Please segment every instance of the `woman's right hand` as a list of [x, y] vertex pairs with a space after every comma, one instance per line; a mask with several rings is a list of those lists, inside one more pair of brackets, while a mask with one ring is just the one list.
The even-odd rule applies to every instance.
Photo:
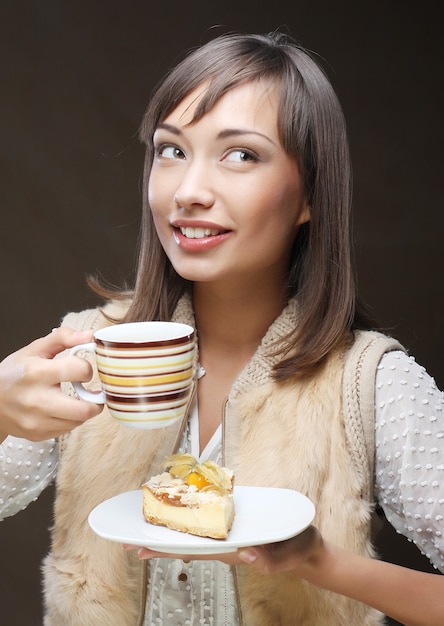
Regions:
[[40, 441], [56, 437], [70, 431], [101, 412], [103, 406], [69, 397], [61, 391], [60, 383], [70, 381], [88, 382], [92, 375], [92, 367], [86, 360], [70, 355], [53, 358], [64, 350], [81, 343], [86, 343], [92, 340], [92, 331], [77, 331], [67, 328], [58, 328], [48, 335], [37, 340], [5, 358], [0, 364], [0, 442], [8, 435], [27, 439], [33, 441]]

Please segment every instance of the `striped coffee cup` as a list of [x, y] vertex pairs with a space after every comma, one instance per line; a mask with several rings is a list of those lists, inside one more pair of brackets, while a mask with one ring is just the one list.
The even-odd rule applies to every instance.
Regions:
[[118, 324], [96, 331], [93, 342], [76, 346], [70, 350], [70, 354], [93, 353], [102, 389], [98, 392], [89, 391], [79, 382], [72, 383], [76, 392], [81, 399], [99, 404], [106, 403], [111, 415], [122, 424], [135, 428], [150, 429], [166, 427], [183, 417], [190, 399], [195, 369], [195, 331], [191, 326], [173, 322], [151, 321]]

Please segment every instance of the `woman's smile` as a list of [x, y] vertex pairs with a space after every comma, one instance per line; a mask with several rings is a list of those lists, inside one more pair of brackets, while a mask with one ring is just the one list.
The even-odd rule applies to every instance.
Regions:
[[173, 230], [174, 238], [178, 246], [184, 250], [199, 252], [203, 252], [211, 249], [225, 241], [230, 235], [231, 231], [218, 226], [206, 224], [208, 223], [184, 222], [186, 223], [172, 224]]

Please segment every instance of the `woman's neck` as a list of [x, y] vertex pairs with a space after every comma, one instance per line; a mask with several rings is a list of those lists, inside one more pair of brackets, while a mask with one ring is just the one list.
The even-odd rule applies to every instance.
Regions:
[[248, 289], [230, 290], [214, 289], [211, 285], [205, 284], [194, 285], [193, 294], [193, 303], [199, 340], [201, 361], [205, 366], [205, 360], [223, 357], [231, 360], [237, 358], [241, 361], [249, 360], [257, 348], [270, 325], [280, 313], [286, 304], [286, 298], [282, 296], [283, 288], [277, 286], [271, 290], [265, 290], [257, 287]]

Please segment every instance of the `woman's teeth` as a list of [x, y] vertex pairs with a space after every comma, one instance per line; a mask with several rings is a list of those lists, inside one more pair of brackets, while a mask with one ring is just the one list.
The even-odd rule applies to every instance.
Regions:
[[200, 227], [180, 227], [181, 232], [185, 237], [190, 238], [197, 238], [197, 239], [206, 237], [211, 236], [218, 235], [221, 231], [217, 229], [213, 229]]

